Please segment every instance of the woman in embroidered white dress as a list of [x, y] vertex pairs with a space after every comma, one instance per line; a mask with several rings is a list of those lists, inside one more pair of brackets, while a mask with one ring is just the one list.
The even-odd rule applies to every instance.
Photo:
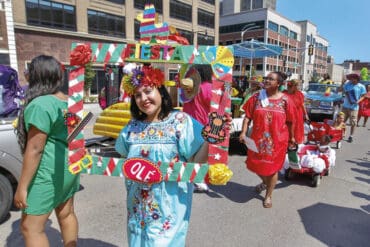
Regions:
[[[122, 83], [125, 89], [131, 96], [131, 113], [133, 118], [130, 122], [121, 132], [116, 142], [116, 150], [125, 157], [142, 157], [153, 162], [188, 161], [195, 155], [207, 152], [199, 152], [207, 149], [207, 145], [200, 136], [202, 125], [185, 113], [173, 110], [171, 99], [167, 91], [163, 85], [164, 77], [161, 71], [150, 66], [144, 66], [140, 69], [134, 69], [133, 73], [124, 77]], [[142, 184], [126, 179], [128, 224], [127, 229], [129, 245], [133, 247], [154, 246], [168, 247], [185, 246], [186, 237], [191, 210], [193, 189], [193, 183], [177, 182], [162, 182], [151, 185]], [[199, 157], [196, 161], [206, 162], [206, 157]]]

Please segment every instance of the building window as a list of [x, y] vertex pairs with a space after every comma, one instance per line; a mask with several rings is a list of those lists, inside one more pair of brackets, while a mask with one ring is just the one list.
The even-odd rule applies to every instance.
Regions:
[[0, 64], [9, 65], [10, 65], [10, 59], [9, 54], [0, 54]]
[[170, 17], [173, 18], [180, 19], [185, 21], [192, 22], [192, 6], [178, 1], [177, 0], [174, 0], [170, 1]]
[[280, 26], [280, 32], [279, 33], [284, 36], [288, 37], [289, 32], [288, 28], [284, 26]]
[[135, 0], [134, 3], [134, 7], [138, 9], [142, 9], [142, 11], [145, 7], [145, 3], [146, 4], [150, 3], [154, 5], [157, 14], [158, 13], [163, 13], [163, 4], [162, 0], [149, 0], [151, 1], [145, 0]]
[[125, 0], [106, 0], [109, 2], [115, 3], [123, 5], [125, 4]]
[[247, 11], [251, 9], [251, 0], [241, 0], [240, 5], [240, 7], [241, 11]]
[[214, 21], [215, 15], [212, 13], [202, 10], [198, 9], [198, 25], [206, 26], [207, 27], [214, 28]]
[[255, 31], [259, 29], [264, 29], [265, 22], [263, 21], [256, 21], [254, 22], [242, 23], [225, 26], [219, 27], [219, 33], [236, 33], [234, 32], [240, 33], [245, 26], [247, 25], [251, 25], [256, 26], [256, 28], [252, 30]]
[[263, 1], [261, 0], [253, 0], [252, 5], [252, 9], [258, 9], [263, 8]]
[[[200, 0], [207, 3], [208, 3], [212, 5], [215, 5], [215, 0]], [[220, 4], [221, 4], [221, 3], [220, 2]]]
[[297, 40], [297, 36], [298, 36], [296, 32], [290, 31], [289, 33], [289, 37], [295, 40]]
[[135, 40], [139, 40], [140, 38], [140, 23], [141, 25], [140, 21], [139, 21], [135, 19], [134, 24], [134, 30]]
[[181, 29], [176, 28], [178, 29], [177, 30], [181, 36], [186, 38], [189, 42], [191, 44], [193, 44], [193, 33], [190, 31], [185, 30]]
[[278, 32], [279, 27], [278, 24], [271, 21], [269, 21], [268, 24], [268, 29], [269, 29], [273, 31]]
[[48, 27], [65, 30], [76, 31], [76, 14], [74, 6], [55, 2], [43, 0], [26, 0], [26, 8], [27, 24], [32, 25]]
[[198, 33], [198, 45], [214, 45], [214, 37], [212, 36], [210, 36], [203, 34]]
[[113, 15], [102, 12], [92, 10], [88, 10], [88, 32], [92, 34], [106, 35], [111, 36], [125, 38], [126, 34], [125, 33], [125, 17]]

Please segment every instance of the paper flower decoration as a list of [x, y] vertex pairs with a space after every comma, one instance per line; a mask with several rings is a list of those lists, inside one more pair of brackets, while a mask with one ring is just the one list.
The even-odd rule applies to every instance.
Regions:
[[92, 52], [90, 47], [86, 44], [82, 44], [75, 47], [73, 51], [71, 52], [70, 57], [70, 65], [74, 66], [72, 65], [82, 66], [88, 63], [91, 59], [91, 54]]
[[233, 173], [225, 164], [219, 163], [214, 164], [209, 166], [208, 175], [208, 179], [210, 184], [217, 185], [226, 185], [226, 184], [231, 178], [233, 174]]

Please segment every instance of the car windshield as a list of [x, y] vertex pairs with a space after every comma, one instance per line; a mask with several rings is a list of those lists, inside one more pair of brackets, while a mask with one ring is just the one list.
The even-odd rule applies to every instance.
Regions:
[[325, 93], [328, 87], [330, 87], [330, 91], [333, 93], [338, 93], [338, 87], [334, 85], [317, 84], [310, 84], [306, 90], [309, 93], [313, 93], [317, 92], [321, 93]]

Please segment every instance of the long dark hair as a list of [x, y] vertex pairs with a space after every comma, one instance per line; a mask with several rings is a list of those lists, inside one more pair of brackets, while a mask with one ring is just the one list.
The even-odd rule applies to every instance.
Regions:
[[[170, 96], [167, 90], [164, 86], [162, 86], [158, 88], [158, 90], [162, 99], [161, 110], [158, 116], [158, 118], [162, 120], [168, 116], [169, 114], [173, 109], [172, 101]], [[145, 113], [141, 112], [135, 101], [135, 97], [134, 94], [131, 98], [130, 111], [133, 118], [139, 120], [145, 120], [147, 116]]]
[[275, 71], [271, 73], [275, 73], [277, 76], [277, 80], [280, 86], [287, 78], [287, 75], [283, 72], [277, 71]]
[[27, 132], [25, 127], [24, 116], [24, 110], [31, 101], [36, 97], [44, 95], [57, 93], [63, 85], [63, 73], [60, 62], [51, 56], [41, 55], [34, 58], [31, 62], [28, 70], [29, 76], [29, 86], [26, 93], [24, 104], [20, 111], [18, 122], [16, 130], [16, 133], [22, 154], [24, 154], [26, 148], [27, 138]]

